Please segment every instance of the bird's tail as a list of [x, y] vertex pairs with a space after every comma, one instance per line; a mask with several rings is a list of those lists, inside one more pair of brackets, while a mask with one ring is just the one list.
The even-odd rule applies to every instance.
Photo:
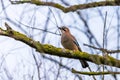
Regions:
[[[80, 60], [81, 63], [83, 68], [89, 67], [88, 68], [91, 73], [92, 71], [88, 64], [85, 60]], [[96, 80], [95, 76], [93, 75], [92, 74], [93, 79]]]
[[88, 63], [84, 60], [80, 60], [81, 63], [83, 68], [89, 67]]

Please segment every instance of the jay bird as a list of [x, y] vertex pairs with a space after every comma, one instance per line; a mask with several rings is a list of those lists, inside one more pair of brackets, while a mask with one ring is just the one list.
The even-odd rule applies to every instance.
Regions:
[[[77, 50], [81, 51], [81, 49], [77, 41], [74, 36], [70, 33], [70, 31], [67, 27], [63, 26], [64, 27], [59, 27], [59, 29], [60, 29], [62, 34], [61, 35], [61, 43], [65, 49], [73, 50]], [[81, 63], [83, 68], [89, 67], [88, 63], [84, 60], [80, 60]]]

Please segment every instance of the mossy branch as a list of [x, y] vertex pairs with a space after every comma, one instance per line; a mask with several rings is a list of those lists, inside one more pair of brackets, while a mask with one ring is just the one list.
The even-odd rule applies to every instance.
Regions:
[[104, 57], [103, 57], [99, 55], [90, 54], [86, 52], [74, 51], [69, 50], [65, 49], [57, 48], [51, 45], [47, 44], [42, 44], [38, 41], [36, 41], [19, 32], [16, 31], [11, 28], [7, 28], [7, 30], [5, 30], [1, 28], [0, 29], [0, 35], [7, 36], [15, 39], [16, 40], [20, 41], [30, 46], [31, 47], [37, 49], [35, 50], [41, 53], [52, 55], [56, 56], [69, 58], [76, 59], [81, 59], [89, 61], [99, 65], [102, 64], [116, 67], [120, 68], [120, 60], [118, 60], [110, 56]]
[[75, 11], [81, 9], [79, 10], [85, 9], [97, 7], [104, 6], [120, 6], [120, 3], [113, 1], [105, 1], [95, 2], [83, 4], [73, 5], [68, 7], [64, 7], [63, 5], [57, 3], [51, 2], [44, 2], [37, 0], [32, 0], [30, 1], [11, 1], [12, 4], [19, 4], [28, 3], [37, 5], [42, 6], [51, 6], [59, 9], [66, 13], [68, 12]]
[[111, 71], [103, 72], [85, 72], [77, 71], [74, 69], [72, 69], [72, 73], [74, 73], [86, 75], [103, 75], [116, 74], [120, 74], [120, 72], [109, 72]]

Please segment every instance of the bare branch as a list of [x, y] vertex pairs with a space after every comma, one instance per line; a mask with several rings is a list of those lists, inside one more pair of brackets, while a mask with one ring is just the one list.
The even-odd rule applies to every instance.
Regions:
[[19, 4], [28, 3], [37, 5], [42, 6], [51, 6], [59, 9], [66, 13], [68, 12], [75, 11], [79, 9], [82, 9], [80, 10], [85, 9], [96, 7], [105, 6], [120, 6], [120, 4], [119, 4], [114, 1], [108, 1], [94, 2], [85, 4], [81, 4], [75, 5], [69, 7], [65, 7], [60, 4], [52, 2], [44, 2], [36, 0], [33, 0], [29, 1], [9, 1], [13, 4]]
[[40, 30], [46, 32], [53, 34], [58, 35], [60, 36], [61, 35], [50, 31], [38, 28], [28, 26], [28, 25], [21, 23], [23, 22], [18, 21], [18, 22], [28, 28], [35, 29], [36, 30]]
[[86, 75], [102, 75], [115, 74], [120, 74], [120, 72], [86, 72], [76, 71], [76, 70], [72, 68], [72, 73], [76, 73]]
[[93, 48], [94, 49], [95, 49], [99, 50], [103, 52], [107, 52], [109, 54], [115, 53], [119, 53], [120, 51], [120, 50], [109, 50], [102, 48], [98, 48], [94, 46], [86, 44], [83, 45], [86, 46]]

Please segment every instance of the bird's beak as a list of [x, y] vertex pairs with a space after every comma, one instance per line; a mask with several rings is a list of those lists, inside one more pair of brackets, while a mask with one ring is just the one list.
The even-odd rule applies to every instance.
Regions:
[[63, 28], [61, 27], [58, 28], [62, 31], [63, 31]]
[[57, 27], [61, 30], [62, 30], [62, 27]]

